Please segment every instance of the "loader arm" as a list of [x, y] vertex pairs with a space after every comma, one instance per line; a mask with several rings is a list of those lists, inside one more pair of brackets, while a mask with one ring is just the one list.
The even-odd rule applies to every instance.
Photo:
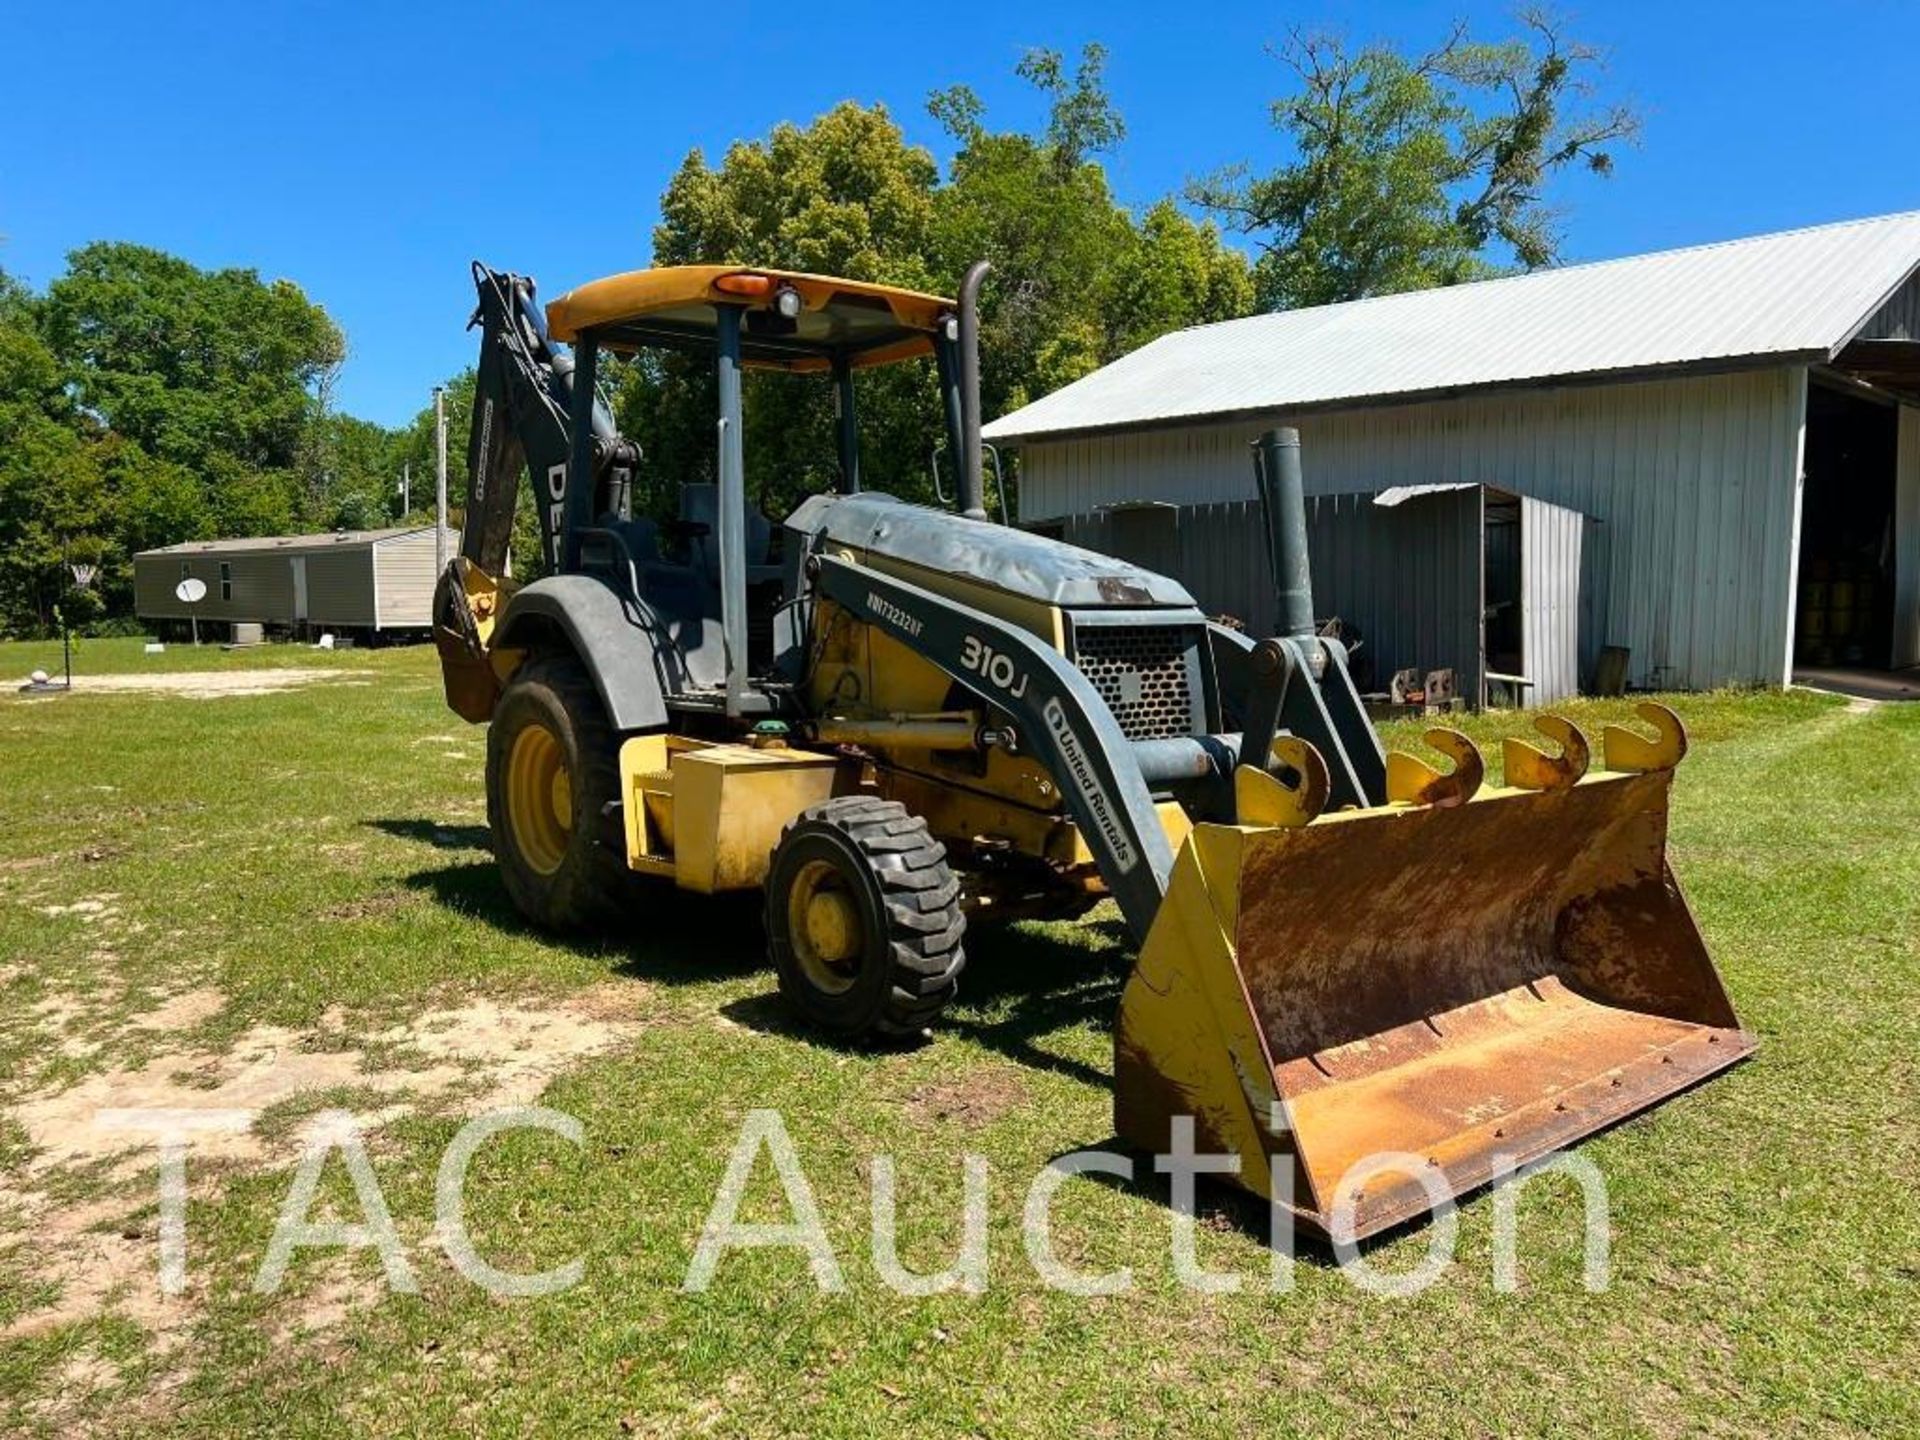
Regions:
[[[1040, 759], [1051, 773], [1098, 866], [1102, 878], [1138, 939], [1146, 937], [1165, 894], [1174, 859], [1141, 768], [1131, 762], [1131, 744], [1089, 680], [1056, 650], [1015, 626], [919, 587], [830, 555], [819, 556], [818, 593], [907, 646], [987, 703], [1015, 718], [1019, 744]], [[992, 664], [992, 657], [1005, 657], [1009, 665]]]

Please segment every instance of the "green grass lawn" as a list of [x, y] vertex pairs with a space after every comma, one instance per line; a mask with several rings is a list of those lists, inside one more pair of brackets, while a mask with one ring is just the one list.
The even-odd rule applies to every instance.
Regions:
[[[1019, 1223], [1026, 1186], [1044, 1160], [1111, 1139], [1109, 1022], [1132, 957], [1109, 909], [1080, 924], [977, 932], [963, 993], [930, 1044], [899, 1052], [834, 1049], [786, 1027], [762, 962], [753, 905], [662, 899], [618, 941], [556, 944], [519, 924], [496, 883], [484, 833], [483, 736], [443, 710], [430, 650], [139, 653], [138, 642], [88, 641], [81, 674], [313, 665], [354, 673], [279, 693], [207, 699], [122, 691], [0, 704], [0, 1433], [777, 1435], [1906, 1434], [1920, 1432], [1920, 822], [1920, 707], [1863, 709], [1807, 694], [1678, 697], [1696, 744], [1676, 783], [1672, 858], [1759, 1055], [1742, 1068], [1585, 1146], [1611, 1184], [1612, 1286], [1593, 1295], [1580, 1283], [1580, 1204], [1570, 1184], [1535, 1181], [1521, 1202], [1519, 1293], [1495, 1293], [1487, 1198], [1463, 1206], [1456, 1263], [1417, 1298], [1362, 1294], [1322, 1253], [1303, 1254], [1289, 1292], [1271, 1290], [1260, 1213], [1227, 1191], [1202, 1190], [1201, 1258], [1245, 1278], [1236, 1294], [1198, 1295], [1174, 1282], [1164, 1186], [1069, 1180], [1053, 1207], [1057, 1252], [1086, 1269], [1134, 1268], [1128, 1293], [1088, 1300], [1048, 1290], [1026, 1262]], [[48, 1118], [64, 1101], [137, 1104], [156, 1074], [180, 1092], [271, 1094], [252, 1155], [192, 1163], [187, 1295], [156, 1303], [156, 1171], [151, 1151], [51, 1153]], [[373, 1252], [299, 1251], [279, 1294], [253, 1293], [307, 1116], [332, 1105], [375, 1119], [367, 1149], [421, 1291], [387, 1295]], [[795, 1250], [730, 1254], [704, 1294], [680, 1286], [744, 1116], [764, 1106], [783, 1113], [845, 1273], [846, 1289], [823, 1295]], [[431, 1236], [435, 1167], [466, 1113], [504, 1094], [578, 1117], [585, 1145], [521, 1133], [486, 1148], [468, 1179], [469, 1221], [479, 1252], [506, 1269], [585, 1261], [582, 1283], [549, 1298], [495, 1299], [457, 1274]], [[941, 1269], [959, 1241], [962, 1153], [990, 1163], [990, 1281], [984, 1294], [907, 1298], [881, 1284], [867, 1243], [873, 1156], [895, 1158], [906, 1264]], [[1430, 1238], [1418, 1227], [1368, 1250], [1379, 1270], [1410, 1270]], [[59, 664], [56, 646], [0, 646], [0, 678]], [[358, 1219], [343, 1165], [332, 1164], [322, 1194], [340, 1218]], [[743, 1218], [785, 1218], [764, 1164]], [[1505, 714], [1466, 723], [1484, 744], [1525, 724]], [[1569, 711], [1592, 731], [1627, 706], [1587, 701]], [[99, 1250], [111, 1284], [71, 1260]]]

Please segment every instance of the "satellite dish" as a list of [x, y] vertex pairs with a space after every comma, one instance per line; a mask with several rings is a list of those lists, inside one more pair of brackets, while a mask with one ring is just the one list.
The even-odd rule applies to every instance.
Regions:
[[190, 576], [181, 580], [175, 590], [176, 597], [183, 603], [194, 604], [204, 599], [207, 593], [207, 586], [205, 581], [197, 577]]

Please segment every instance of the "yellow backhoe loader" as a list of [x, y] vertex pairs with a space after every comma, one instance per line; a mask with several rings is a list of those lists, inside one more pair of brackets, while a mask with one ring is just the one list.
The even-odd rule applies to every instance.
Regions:
[[[436, 631], [451, 708], [489, 726], [488, 818], [506, 890], [540, 924], [636, 926], [674, 890], [763, 892], [768, 946], [784, 997], [810, 1023], [844, 1037], [922, 1033], [956, 992], [968, 913], [1073, 914], [1110, 895], [1140, 943], [1115, 1026], [1115, 1128], [1128, 1142], [1159, 1151], [1185, 1116], [1200, 1148], [1239, 1156], [1239, 1182], [1320, 1232], [1359, 1238], [1422, 1214], [1435, 1191], [1460, 1192], [1680, 1092], [1751, 1051], [1665, 859], [1668, 794], [1686, 740], [1671, 712], [1643, 704], [1647, 733], [1608, 728], [1596, 767], [1573, 725], [1542, 716], [1540, 744], [1507, 742], [1504, 789], [1484, 787], [1480, 755], [1457, 731], [1428, 732], [1450, 767], [1381, 751], [1337, 644], [1314, 634], [1297, 436], [1277, 429], [1255, 447], [1284, 633], [1257, 641], [1209, 621], [1175, 580], [1020, 530], [988, 518], [975, 321], [984, 263], [970, 270], [955, 300], [866, 283], [746, 266], [676, 266], [600, 279], [539, 307], [530, 280], [474, 266], [482, 340], [463, 541], [436, 594]], [[654, 350], [704, 356], [716, 376], [711, 479], [681, 485], [677, 518], [656, 522], [633, 510], [642, 459], [595, 396], [598, 356]], [[817, 375], [837, 398], [836, 485], [773, 525], [749, 503], [743, 471], [742, 370]], [[867, 368], [933, 360], [956, 511], [905, 503], [865, 485], [855, 382]], [[549, 574], [518, 587], [508, 577], [508, 544], [522, 478], [532, 482]]]

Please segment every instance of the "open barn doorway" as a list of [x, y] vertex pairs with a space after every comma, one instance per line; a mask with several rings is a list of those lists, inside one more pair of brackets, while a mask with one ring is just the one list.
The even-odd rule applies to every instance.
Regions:
[[1806, 671], [1887, 670], [1893, 663], [1896, 546], [1895, 517], [1898, 440], [1898, 408], [1820, 383], [1808, 388], [1794, 657], [1797, 678], [1820, 680]]

